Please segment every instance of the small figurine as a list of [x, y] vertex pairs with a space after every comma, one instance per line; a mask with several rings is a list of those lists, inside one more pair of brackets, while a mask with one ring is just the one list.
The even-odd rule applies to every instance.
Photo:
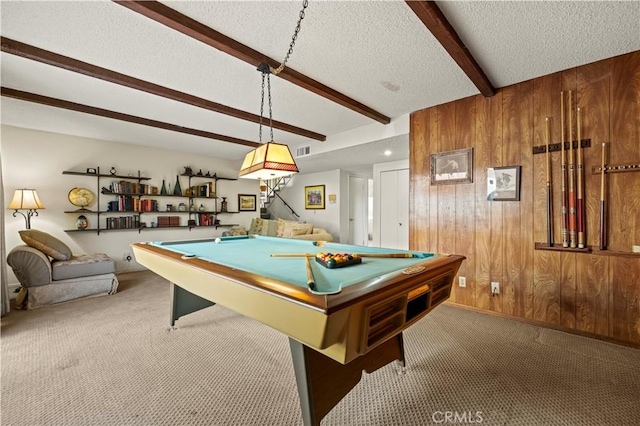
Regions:
[[111, 167], [110, 171], [111, 175], [116, 175], [117, 171], [116, 171], [115, 167]]
[[201, 168], [197, 174], [199, 176], [203, 176], [203, 175]]
[[208, 170], [205, 176], [207, 177], [210, 177], [211, 176], [209, 171]]
[[184, 174], [187, 175], [192, 175], [193, 173], [191, 167], [187, 166], [185, 166], [184, 169], [185, 169]]

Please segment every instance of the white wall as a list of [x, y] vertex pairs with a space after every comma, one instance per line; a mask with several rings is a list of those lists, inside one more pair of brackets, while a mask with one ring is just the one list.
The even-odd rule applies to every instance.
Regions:
[[[343, 232], [341, 224], [346, 222], [342, 220], [345, 215], [342, 211], [346, 207], [348, 215], [348, 203], [341, 201], [341, 194], [348, 193], [343, 189], [344, 185], [345, 173], [339, 170], [305, 174], [296, 174], [285, 188], [279, 192], [282, 197], [300, 217], [292, 216], [287, 208], [276, 198], [269, 208], [274, 218], [303, 221], [313, 223], [315, 227], [324, 228], [333, 235], [335, 241], [340, 241], [343, 237]], [[305, 186], [316, 186], [325, 184], [325, 209], [317, 209], [309, 210], [305, 209], [304, 196]], [[330, 194], [336, 194], [336, 202], [332, 204], [328, 199]]]
[[[39, 216], [32, 218], [32, 228], [48, 232], [66, 243], [76, 253], [103, 252], [117, 261], [117, 273], [144, 269], [134, 261], [130, 263], [122, 260], [122, 252], [131, 251], [129, 245], [134, 242], [194, 238], [205, 238], [219, 236], [226, 228], [210, 228], [153, 230], [138, 232], [134, 231], [88, 232], [65, 233], [63, 229], [75, 229], [77, 214], [66, 214], [62, 212], [78, 209], [67, 201], [68, 192], [75, 187], [86, 187], [96, 192], [96, 180], [92, 177], [63, 175], [61, 171], [68, 170], [85, 172], [87, 168], [100, 167], [101, 173], [107, 173], [112, 166], [116, 168], [119, 175], [140, 174], [153, 178], [146, 183], [160, 187], [164, 178], [173, 188], [177, 175], [184, 172], [184, 166], [191, 166], [195, 173], [200, 169], [226, 177], [237, 177], [238, 170], [235, 164], [226, 160], [178, 152], [180, 137], [176, 136], [177, 151], [171, 151], [32, 130], [9, 126], [1, 126], [4, 201], [8, 205], [15, 190], [21, 188], [35, 188], [46, 208], [39, 211]], [[237, 194], [255, 194], [259, 200], [259, 181], [240, 179], [236, 181], [218, 181], [218, 196], [228, 196], [229, 211], [237, 211]], [[5, 211], [5, 218], [7, 251], [22, 243], [18, 232], [26, 227], [23, 216], [12, 217], [12, 211]], [[236, 223], [248, 228], [252, 218], [260, 215], [258, 211], [219, 216], [222, 223]], [[160, 204], [184, 202], [188, 204], [188, 199], [158, 198]], [[164, 213], [143, 213], [142, 221], [155, 221], [156, 216]], [[9, 283], [18, 282], [9, 267]], [[181, 224], [186, 225], [188, 214], [180, 214]], [[187, 187], [187, 177], [180, 177], [183, 190]], [[95, 215], [88, 215], [91, 227], [95, 222]], [[101, 186], [110, 184], [110, 179], [101, 179]], [[101, 197], [101, 201], [110, 201], [112, 197]], [[107, 210], [105, 203], [100, 210]], [[90, 209], [97, 210], [95, 205]]]

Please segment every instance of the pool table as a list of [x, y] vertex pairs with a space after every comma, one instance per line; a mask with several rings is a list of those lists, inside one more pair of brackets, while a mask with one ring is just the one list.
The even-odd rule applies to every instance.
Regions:
[[[214, 239], [137, 243], [131, 245], [137, 262], [170, 281], [171, 285], [171, 327], [182, 316], [218, 303], [239, 313], [255, 319], [286, 334], [289, 338], [304, 423], [315, 426], [359, 381], [363, 370], [371, 372], [395, 360], [404, 364], [403, 331], [449, 297], [453, 280], [464, 258], [458, 255], [439, 254], [260, 236], [240, 236]], [[315, 260], [318, 252], [357, 254], [362, 263], [344, 267], [328, 268]]]

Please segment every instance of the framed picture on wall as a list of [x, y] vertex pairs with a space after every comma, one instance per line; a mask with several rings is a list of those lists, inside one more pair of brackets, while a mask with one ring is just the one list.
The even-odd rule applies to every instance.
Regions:
[[511, 166], [488, 168], [487, 171], [487, 200], [494, 201], [520, 201], [521, 165], [516, 166]]
[[315, 186], [305, 186], [305, 209], [325, 209], [325, 185], [317, 185]]
[[439, 153], [431, 154], [430, 159], [430, 184], [435, 185], [465, 183], [473, 183], [473, 147], [464, 149]]
[[256, 211], [256, 206], [257, 196], [253, 194], [238, 194], [238, 209], [240, 212], [247, 211]]

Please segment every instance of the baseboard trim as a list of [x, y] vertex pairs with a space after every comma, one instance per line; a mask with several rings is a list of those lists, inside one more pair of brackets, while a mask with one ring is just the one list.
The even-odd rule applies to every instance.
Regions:
[[636, 349], [640, 349], [640, 343], [629, 342], [593, 333], [574, 329], [567, 327], [536, 320], [508, 315], [503, 313], [495, 312], [460, 304], [454, 302], [446, 301], [445, 304], [452, 307], [459, 308], [479, 313], [506, 319], [514, 320], [520, 322], [540, 327], [568, 333], [585, 337], [592, 338], [610, 343], [633, 348]]

